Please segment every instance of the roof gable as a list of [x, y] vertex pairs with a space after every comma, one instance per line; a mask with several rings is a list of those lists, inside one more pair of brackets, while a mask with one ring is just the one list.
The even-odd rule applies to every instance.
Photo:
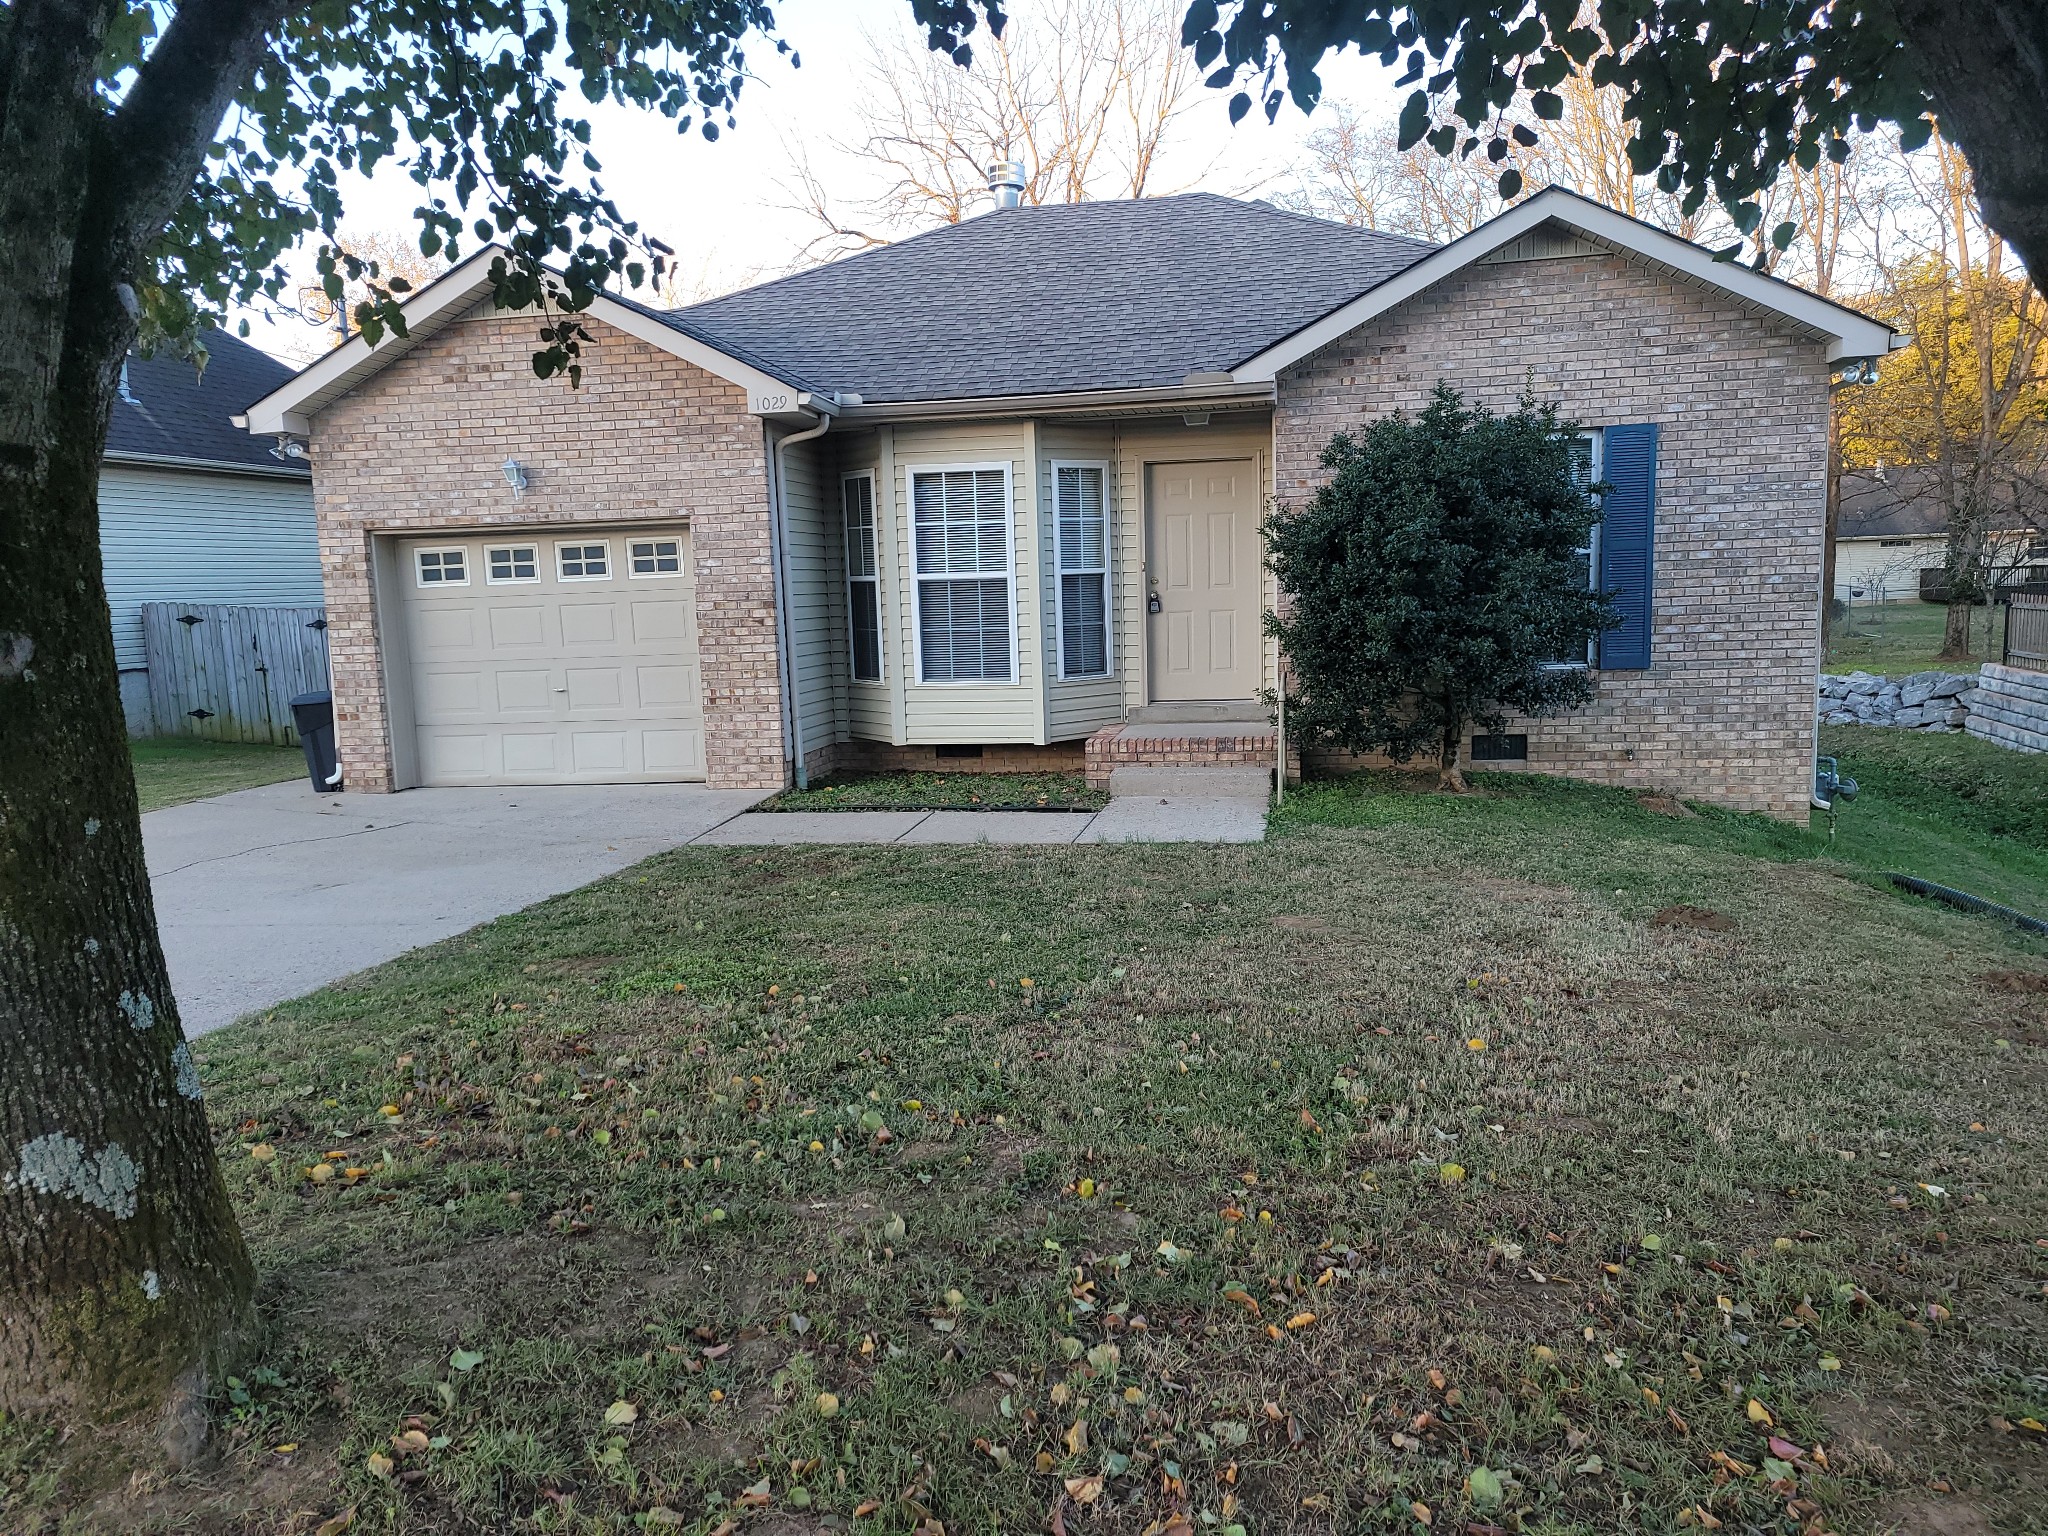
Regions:
[[1525, 239], [1549, 222], [1612, 249], [1665, 269], [1684, 280], [1780, 315], [1826, 339], [1830, 361], [1882, 356], [1903, 342], [1889, 326], [1800, 288], [1737, 263], [1718, 261], [1707, 250], [1561, 187], [1549, 187], [1411, 265], [1388, 280], [1241, 360], [1231, 371], [1239, 382], [1271, 381], [1280, 372], [1447, 277]]
[[[313, 416], [424, 340], [458, 320], [492, 293], [491, 263], [510, 254], [492, 246], [463, 261], [421, 289], [403, 304], [407, 335], [388, 334], [373, 346], [359, 333], [249, 405], [239, 420], [250, 434], [307, 435]], [[666, 320], [662, 313], [612, 295], [599, 295], [584, 313], [744, 388], [757, 415], [787, 414], [809, 403], [801, 380], [724, 351]]]

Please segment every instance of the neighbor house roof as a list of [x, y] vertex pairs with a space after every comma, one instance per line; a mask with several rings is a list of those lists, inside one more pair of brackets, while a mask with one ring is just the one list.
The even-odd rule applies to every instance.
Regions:
[[[1837, 539], [1876, 539], [1942, 537], [1947, 529], [1936, 474], [1930, 468], [1909, 466], [1867, 471], [1844, 471], [1841, 480]], [[2003, 510], [1989, 518], [1989, 532], [2013, 532], [2029, 528], [2048, 528], [2048, 497], [2027, 489], [2020, 493], [2017, 507], [2012, 487], [2002, 487], [1995, 495]]]
[[282, 460], [271, 453], [272, 443], [251, 437], [233, 419], [254, 401], [274, 391], [293, 376], [293, 367], [218, 329], [204, 337], [208, 355], [203, 372], [186, 359], [168, 355], [147, 359], [132, 355], [125, 365], [122, 391], [116, 398], [110, 420], [107, 457], [110, 461], [240, 469], [305, 477], [310, 473], [303, 460]]
[[715, 346], [751, 353], [825, 391], [860, 394], [867, 403], [997, 397], [1181, 385], [1190, 374], [1226, 372], [1247, 357], [1415, 263], [1436, 249], [1426, 242], [1285, 212], [1267, 204], [1194, 193], [1185, 196], [1002, 209], [664, 316]]

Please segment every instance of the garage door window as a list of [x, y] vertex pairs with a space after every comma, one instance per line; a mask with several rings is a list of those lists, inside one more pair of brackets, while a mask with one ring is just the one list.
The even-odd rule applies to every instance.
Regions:
[[536, 583], [539, 579], [537, 545], [486, 547], [487, 582], [492, 585]]
[[595, 580], [610, 580], [608, 541], [592, 543], [565, 543], [557, 545], [558, 575], [562, 581]]
[[466, 586], [469, 582], [465, 548], [459, 547], [440, 549], [420, 549], [415, 552], [417, 584], [422, 587], [449, 586]]
[[634, 540], [629, 542], [629, 568], [632, 578], [644, 578], [676, 575], [681, 573], [680, 540], [673, 538]]

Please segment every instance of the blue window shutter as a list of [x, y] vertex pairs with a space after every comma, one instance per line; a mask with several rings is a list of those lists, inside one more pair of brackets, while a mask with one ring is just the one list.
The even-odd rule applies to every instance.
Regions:
[[1610, 487], [1603, 501], [1600, 547], [1602, 588], [1610, 592], [1623, 622], [1608, 632], [1600, 640], [1599, 665], [1604, 669], [1645, 669], [1651, 661], [1654, 525], [1657, 427], [1655, 423], [1615, 425], [1603, 430], [1603, 477]]

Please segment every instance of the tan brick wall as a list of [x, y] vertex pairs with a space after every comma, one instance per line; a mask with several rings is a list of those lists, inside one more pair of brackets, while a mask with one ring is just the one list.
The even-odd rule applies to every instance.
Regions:
[[[349, 787], [388, 792], [393, 786], [391, 739], [370, 573], [373, 535], [462, 528], [673, 519], [685, 514], [691, 523], [708, 782], [719, 787], [778, 788], [786, 781], [764, 454], [760, 421], [747, 413], [745, 391], [669, 354], [592, 320], [581, 387], [533, 376], [536, 319], [498, 314], [483, 307], [413, 348], [315, 418], [311, 446], [340, 749]], [[531, 487], [515, 502], [501, 469], [509, 458], [527, 466]]]
[[1828, 374], [1824, 345], [1781, 321], [1616, 256], [1583, 256], [1472, 267], [1325, 348], [1281, 376], [1275, 424], [1278, 499], [1304, 501], [1322, 477], [1318, 455], [1334, 433], [1401, 408], [1419, 409], [1439, 379], [1493, 409], [1510, 409], [1525, 386], [1588, 426], [1659, 422], [1652, 664], [1647, 671], [1598, 673], [1596, 701], [1567, 717], [1510, 723], [1530, 736], [1530, 768], [1804, 819], [1810, 790], [1819, 630]]

